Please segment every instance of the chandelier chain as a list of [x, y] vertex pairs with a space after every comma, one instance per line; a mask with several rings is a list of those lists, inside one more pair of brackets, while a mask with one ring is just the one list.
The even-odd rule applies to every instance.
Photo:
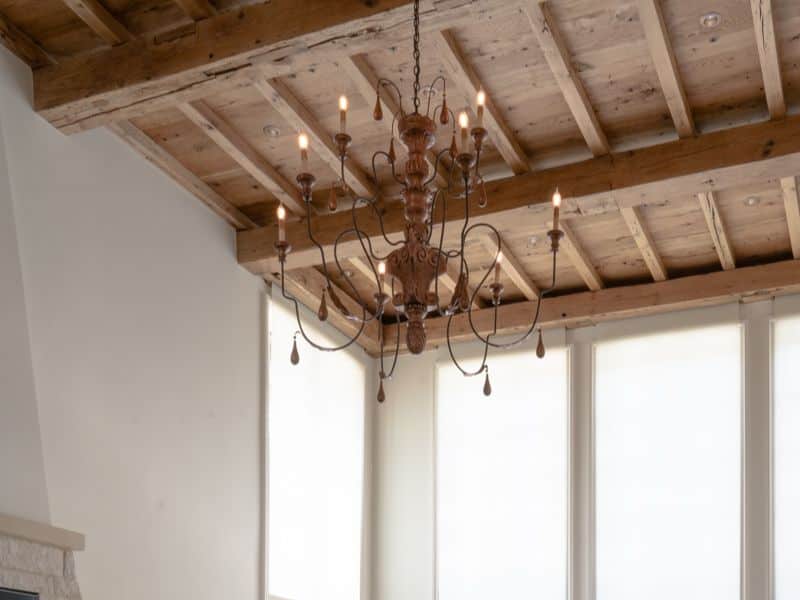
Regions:
[[420, 29], [419, 0], [414, 0], [414, 22], [413, 20], [414, 33], [413, 43], [414, 47], [413, 53], [414, 61], [414, 110], [415, 114], [419, 114], [420, 100], [419, 96], [420, 88], [420, 55]]

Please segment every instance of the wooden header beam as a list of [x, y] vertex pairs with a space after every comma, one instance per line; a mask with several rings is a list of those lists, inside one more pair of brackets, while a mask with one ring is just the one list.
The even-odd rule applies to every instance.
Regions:
[[[139, 39], [86, 56], [67, 58], [56, 66], [40, 69], [34, 76], [34, 102], [36, 110], [59, 129], [71, 133], [142, 115], [153, 110], [200, 99], [210, 94], [228, 89], [251, 78], [255, 64], [270, 77], [284, 76], [311, 65], [384, 47], [409, 39], [411, 35], [409, 21], [411, 0], [382, 0], [378, 3], [368, 3], [361, 0], [273, 0], [214, 15], [178, 30], [181, 34], [167, 40]], [[427, 3], [420, 22], [425, 33], [515, 13], [518, 9], [517, 3], [506, 0], [432, 0]]]
[[[705, 306], [719, 305], [740, 300], [800, 292], [800, 260], [792, 260], [770, 264], [673, 279], [661, 282], [612, 288], [545, 299], [542, 306], [541, 323], [544, 328], [585, 326], [611, 320], [649, 315]], [[538, 303], [534, 301], [504, 305], [499, 308], [498, 317], [499, 328], [498, 335], [512, 335], [527, 331]], [[426, 326], [429, 349], [446, 343], [447, 318], [426, 319]], [[455, 342], [463, 342], [475, 339], [465, 314], [455, 315], [451, 327], [451, 339]], [[494, 309], [489, 308], [473, 312], [473, 324], [482, 335], [491, 332]], [[384, 330], [386, 348], [392, 347], [395, 342], [395, 325], [385, 325]], [[401, 327], [401, 336], [406, 334]]]
[[[488, 207], [471, 207], [472, 219], [489, 222], [500, 230], [516, 227], [521, 222], [544, 229], [551, 216], [550, 197], [558, 185], [563, 195], [562, 218], [567, 219], [619, 211], [620, 208], [663, 203], [665, 199], [691, 202], [696, 194], [740, 186], [758, 180], [786, 178], [800, 173], [800, 116], [791, 116], [780, 122], [765, 122], [678, 140], [661, 145], [638, 149], [487, 183]], [[273, 272], [276, 264], [274, 227], [238, 234], [238, 255], [240, 263], [254, 273]], [[317, 251], [307, 238], [305, 222], [286, 226], [294, 251], [288, 258], [291, 268], [315, 264], [319, 259]], [[353, 224], [349, 213], [314, 218], [314, 233], [330, 254], [336, 235]], [[371, 239], [377, 251], [386, 250], [379, 225], [370, 208], [356, 211], [358, 224]], [[402, 234], [405, 224], [402, 207], [387, 208], [384, 219], [387, 234], [396, 238]], [[361, 253], [358, 241], [340, 244], [340, 258]], [[448, 221], [460, 221], [464, 216], [462, 204], [454, 203], [448, 210]], [[445, 239], [450, 244], [459, 236], [454, 227], [449, 227]]]

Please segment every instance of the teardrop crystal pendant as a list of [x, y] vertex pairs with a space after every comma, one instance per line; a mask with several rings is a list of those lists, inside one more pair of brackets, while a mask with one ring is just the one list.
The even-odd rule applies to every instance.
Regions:
[[328, 207], [331, 212], [335, 212], [337, 208], [338, 204], [338, 198], [335, 186], [332, 186], [330, 191], [328, 203]]
[[488, 204], [488, 198], [485, 183], [482, 178], [479, 183], [479, 197], [478, 206], [481, 208], [485, 208]]
[[396, 155], [394, 143], [394, 138], [391, 138], [390, 143], [388, 154], [389, 159], [391, 163], [394, 163], [396, 159]]
[[382, 105], [380, 95], [380, 91], [378, 90], [375, 107], [373, 113], [373, 119], [376, 121], [382, 121], [383, 117]]
[[492, 387], [490, 382], [488, 369], [487, 368], [486, 373], [485, 380], [483, 388], [483, 394], [488, 397], [491, 395], [492, 391]]
[[378, 403], [384, 403], [386, 399], [386, 397], [384, 389], [383, 381], [381, 378], [379, 385], [378, 393], [377, 395], [377, 399]]
[[293, 341], [293, 345], [290, 357], [291, 365], [297, 365], [300, 359], [296, 341], [296, 337]]
[[538, 342], [536, 352], [537, 357], [541, 359], [545, 357], [546, 351], [544, 343], [541, 328], [539, 332]]
[[451, 158], [455, 159], [458, 153], [455, 132], [452, 137], [451, 144], [449, 149], [449, 153], [451, 157]]
[[323, 289], [321, 297], [321, 300], [317, 315], [320, 321], [325, 322], [328, 318], [329, 314], [327, 306], [326, 291]]
[[447, 104], [447, 98], [444, 94], [441, 108], [440, 119], [440, 123], [443, 125], [447, 125], [449, 121], [449, 110]]

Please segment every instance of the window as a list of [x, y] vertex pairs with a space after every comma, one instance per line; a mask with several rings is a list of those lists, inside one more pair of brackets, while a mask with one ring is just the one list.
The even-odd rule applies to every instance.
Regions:
[[775, 599], [782, 600], [797, 598], [800, 594], [800, 458], [800, 380], [796, 374], [800, 361], [800, 318], [776, 321], [774, 332], [774, 427], [775, 495], [774, 499], [775, 513]]
[[[453, 365], [442, 363], [437, 367], [437, 551], [439, 600], [484, 600], [488, 598], [562, 600], [566, 595], [567, 535], [567, 479], [568, 371], [566, 350], [550, 350], [545, 360], [523, 353], [494, 356], [489, 363], [494, 391], [490, 398], [482, 395], [483, 377], [465, 378]], [[471, 362], [467, 368], [476, 369], [478, 362]]]
[[[290, 600], [357, 600], [360, 596], [361, 564], [365, 383], [365, 367], [348, 352], [326, 353], [313, 351], [298, 338], [301, 361], [296, 367], [290, 364], [289, 358], [296, 322], [284, 304], [272, 300], [269, 315], [271, 354], [269, 365], [269, 596]], [[314, 332], [323, 343], [332, 343], [327, 337]]]
[[737, 324], [601, 343], [595, 346], [596, 509], [597, 600], [708, 600], [738, 600], [740, 596], [741, 364], [741, 328]]

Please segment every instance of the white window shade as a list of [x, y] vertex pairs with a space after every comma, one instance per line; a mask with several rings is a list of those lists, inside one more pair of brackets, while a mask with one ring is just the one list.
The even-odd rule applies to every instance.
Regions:
[[800, 597], [800, 378], [797, 373], [800, 366], [800, 318], [776, 321], [774, 332], [774, 452], [775, 474], [774, 480], [775, 532], [775, 600], [792, 600]]
[[[270, 595], [289, 600], [356, 600], [360, 598], [361, 562], [365, 384], [365, 369], [362, 363], [348, 352], [324, 353], [311, 349], [299, 338], [300, 364], [292, 367], [289, 357], [296, 325], [294, 314], [281, 303], [270, 303], [269, 422], [269, 558], [268, 571]], [[329, 337], [312, 330], [318, 342], [333, 344]]]
[[741, 366], [741, 326], [729, 325], [600, 343], [595, 348], [596, 503], [596, 536], [597, 600], [709, 600], [740, 600]]
[[[566, 595], [567, 535], [567, 486], [568, 370], [566, 350], [550, 350], [543, 361], [530, 354], [506, 354], [491, 359], [492, 396], [482, 395], [483, 377], [465, 378], [453, 365], [441, 363], [437, 369], [437, 542], [438, 600], [484, 600], [488, 598], [562, 600]], [[468, 368], [475, 369], [477, 362], [468, 362]]]

